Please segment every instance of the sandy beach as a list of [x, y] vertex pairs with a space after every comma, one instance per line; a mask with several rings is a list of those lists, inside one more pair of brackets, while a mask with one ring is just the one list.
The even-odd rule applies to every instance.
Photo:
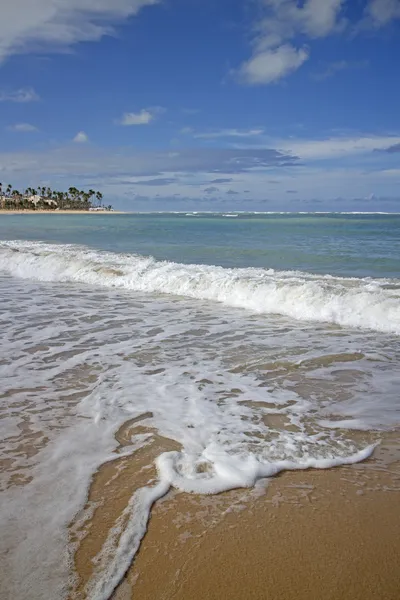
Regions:
[[[153, 600], [216, 599], [327, 600], [397, 600], [400, 587], [398, 560], [400, 553], [400, 522], [398, 510], [400, 497], [400, 449], [394, 435], [388, 435], [370, 460], [360, 464], [323, 471], [289, 472], [270, 480], [267, 487], [259, 486], [251, 490], [237, 490], [217, 496], [197, 496], [171, 492], [153, 508], [148, 530], [132, 566], [113, 595], [113, 600]], [[93, 560], [106, 539], [108, 531], [125, 508], [133, 490], [152, 480], [157, 474], [145, 466], [150, 458], [161, 450], [173, 449], [168, 441], [159, 437], [150, 448], [138, 453], [135, 459], [122, 459], [100, 469], [93, 482], [89, 498], [98, 508], [83, 528], [73, 528], [75, 540], [80, 537], [75, 558], [79, 582], [70, 598], [90, 598], [85, 587], [94, 570]], [[131, 424], [121, 430], [118, 437], [122, 449], [129, 436]]]
[[0, 600], [400, 600], [400, 139], [399, 110], [400, 0], [0, 0], [0, 507]]
[[28, 210], [30, 209], [22, 210], [8, 210], [4, 209], [0, 210], [0, 215], [10, 215], [33, 214], [52, 214], [56, 215], [65, 214], [93, 215], [97, 215], [99, 214], [104, 215], [123, 214], [127, 213], [123, 211], [93, 211], [71, 210]]
[[[400, 501], [399, 384], [400, 284], [398, 277], [397, 234], [388, 237], [389, 218], [345, 216], [347, 239], [339, 217], [246, 217], [243, 225], [218, 215], [203, 221], [156, 215], [141, 215], [116, 221], [66, 217], [62, 228], [57, 218], [2, 219], [0, 292], [2, 297], [1, 426], [2, 501], [0, 515], [0, 597], [12, 600], [204, 600], [323, 600], [395, 600], [399, 597]], [[289, 253], [283, 270], [256, 268], [261, 246], [281, 259]], [[330, 260], [332, 273], [313, 273], [324, 260]], [[315, 240], [333, 239], [334, 252]], [[227, 257], [238, 266], [221, 265]]]

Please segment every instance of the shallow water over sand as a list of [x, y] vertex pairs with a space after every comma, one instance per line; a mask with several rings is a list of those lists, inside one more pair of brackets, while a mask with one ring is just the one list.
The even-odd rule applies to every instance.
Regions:
[[[7, 577], [3, 577], [4, 595], [17, 599], [62, 598], [72, 584], [73, 551], [81, 546], [98, 504], [86, 502], [94, 472], [109, 463], [117, 482], [119, 470], [132, 469], [132, 487], [122, 494], [127, 502], [87, 555], [98, 558], [78, 597], [109, 598], [139, 548], [153, 501], [170, 491], [212, 495], [233, 488], [253, 487], [259, 478], [271, 477], [283, 470], [322, 468], [361, 461], [399, 425], [400, 349], [397, 316], [400, 312], [398, 280], [376, 276], [354, 278], [246, 268], [236, 269], [159, 262], [141, 256], [99, 251], [88, 247], [8, 242], [1, 246], [2, 261], [0, 321], [3, 342], [0, 360], [1, 402], [0, 425], [3, 503], [1, 513], [2, 541]], [[106, 477], [101, 497], [108, 488], [119, 494]]]

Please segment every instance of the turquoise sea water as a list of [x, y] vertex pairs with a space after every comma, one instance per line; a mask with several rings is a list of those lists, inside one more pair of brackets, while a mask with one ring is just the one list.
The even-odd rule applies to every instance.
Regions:
[[400, 277], [400, 215], [326, 214], [317, 215], [279, 214], [270, 215], [232, 213], [237, 217], [228, 217], [217, 214], [157, 214], [93, 215], [32, 215], [0, 216], [0, 239], [7, 240], [21, 239], [65, 243], [81, 244], [103, 250], [151, 255], [160, 260], [167, 260], [176, 262], [213, 264], [228, 267], [259, 267], [286, 270], [298, 270], [348, 276]]
[[[117, 456], [115, 433], [124, 422], [138, 417], [150, 433], [134, 436], [127, 450], [134, 458], [137, 447], [170, 437], [181, 448], [181, 452], [161, 452], [157, 460], [158, 478], [134, 496], [123, 526], [130, 543], [112, 533], [100, 553], [86, 594], [94, 600], [107, 600], [139, 548], [152, 502], [171, 488], [189, 493], [213, 494], [236, 487], [252, 487], [259, 477], [270, 477], [284, 469], [325, 468], [360, 461], [371, 455], [376, 444], [400, 423], [400, 216], [349, 214], [241, 214], [234, 216], [195, 214], [59, 215], [0, 215], [0, 330], [2, 342], [0, 361], [0, 456], [6, 466], [1, 480], [4, 500], [0, 514], [9, 578], [5, 591], [17, 600], [63, 598], [70, 573], [68, 558], [68, 525], [84, 504], [93, 473], [102, 463]], [[25, 580], [20, 577], [21, 560], [24, 564]]]

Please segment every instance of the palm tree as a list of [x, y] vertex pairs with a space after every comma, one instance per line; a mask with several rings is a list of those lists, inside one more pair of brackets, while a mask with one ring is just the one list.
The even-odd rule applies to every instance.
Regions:
[[[80, 190], [73, 186], [69, 187], [68, 192], [53, 191], [50, 187], [40, 186], [36, 189], [32, 187], [27, 187], [22, 194], [10, 184], [5, 189], [4, 185], [0, 182], [0, 196], [3, 195], [2, 208], [12, 208], [17, 206], [27, 208], [37, 208], [41, 207], [48, 208], [55, 208], [55, 204], [49, 204], [49, 200], [55, 200], [56, 204], [59, 208], [68, 209], [88, 210], [91, 206], [102, 206], [103, 196], [101, 192], [90, 189], [88, 191]], [[29, 199], [32, 196], [38, 196], [42, 196], [42, 201], [37, 202], [36, 205]], [[113, 210], [110, 204], [106, 209]], [[95, 203], [91, 200], [95, 197]]]
[[103, 197], [102, 193], [98, 191], [97, 193], [96, 191], [96, 198], [98, 202], [98, 205], [101, 206], [101, 204]]
[[82, 199], [83, 207], [86, 211], [90, 207], [89, 200], [89, 194], [85, 192], [82, 192]]
[[79, 196], [80, 194], [79, 190], [75, 187], [70, 187], [68, 191], [70, 198], [71, 202], [70, 205], [71, 208], [76, 208], [76, 204], [79, 200]]
[[91, 198], [95, 195], [95, 191], [91, 189], [89, 189], [88, 194], [88, 196], [90, 204], [92, 203], [91, 200]]

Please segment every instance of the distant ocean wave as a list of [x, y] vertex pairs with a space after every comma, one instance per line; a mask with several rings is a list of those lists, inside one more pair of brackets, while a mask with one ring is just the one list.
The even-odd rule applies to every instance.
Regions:
[[[248, 211], [238, 210], [234, 212], [239, 216], [266, 215], [281, 215], [288, 216], [309, 215], [323, 215], [327, 216], [332, 215], [380, 215], [400, 215], [400, 212], [372, 211]], [[217, 217], [226, 216], [223, 211], [194, 211], [190, 212], [182, 211], [133, 211], [132, 214], [137, 214], [150, 215], [154, 214], [163, 215], [170, 215], [172, 214], [186, 216], [213, 216]]]

